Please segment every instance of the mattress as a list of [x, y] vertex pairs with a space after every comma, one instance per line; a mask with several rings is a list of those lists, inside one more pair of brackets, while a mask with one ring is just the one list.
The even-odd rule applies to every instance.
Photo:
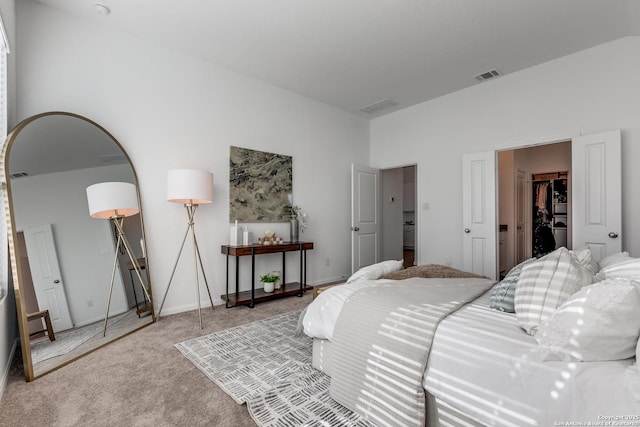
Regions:
[[635, 362], [634, 358], [624, 360], [603, 362], [541, 362], [535, 339], [522, 331], [514, 314], [500, 312], [488, 308], [489, 298], [486, 294], [474, 302], [464, 307], [441, 322], [434, 338], [423, 382], [425, 389], [437, 399], [472, 419], [485, 425], [508, 426], [536, 426], [559, 425], [568, 421], [595, 425], [612, 416], [640, 414], [640, 403], [633, 398], [625, 387], [625, 369]]

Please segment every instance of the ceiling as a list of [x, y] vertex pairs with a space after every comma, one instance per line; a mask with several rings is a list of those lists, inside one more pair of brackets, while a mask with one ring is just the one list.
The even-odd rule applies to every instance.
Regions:
[[128, 163], [128, 159], [121, 149], [108, 134], [88, 121], [64, 114], [50, 114], [36, 119], [27, 124], [15, 137], [9, 153], [9, 174], [14, 180], [26, 176], [32, 176], [64, 171], [107, 166]]
[[[626, 36], [640, 34], [640, 2], [631, 0], [267, 0], [37, 0], [41, 3], [125, 33], [174, 48], [241, 73], [361, 116], [371, 118], [480, 83], [474, 76], [494, 69], [503, 74], [509, 74], [587, 48]], [[388, 98], [397, 104], [370, 115], [360, 109]], [[97, 13], [94, 4], [100, 2], [112, 11], [107, 15]]]

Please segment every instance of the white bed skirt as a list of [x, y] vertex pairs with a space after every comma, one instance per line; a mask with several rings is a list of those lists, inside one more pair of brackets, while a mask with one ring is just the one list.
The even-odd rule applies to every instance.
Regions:
[[312, 366], [317, 369], [321, 371], [331, 377], [332, 375], [332, 364], [333, 352], [330, 340], [319, 339], [313, 338], [312, 359]]

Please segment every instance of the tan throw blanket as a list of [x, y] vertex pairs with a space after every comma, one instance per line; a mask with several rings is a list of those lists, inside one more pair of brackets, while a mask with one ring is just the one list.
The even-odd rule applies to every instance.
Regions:
[[481, 278], [482, 276], [472, 273], [462, 271], [449, 266], [434, 264], [423, 265], [413, 266], [403, 269], [381, 276], [380, 279], [385, 279], [400, 280], [417, 277], [426, 278]]
[[333, 336], [334, 370], [331, 382], [330, 394], [333, 399], [372, 422], [382, 426], [425, 426], [425, 393], [422, 387], [422, 381], [433, 336], [439, 322], [449, 314], [481, 295], [496, 282], [480, 278], [435, 279], [412, 278], [357, 291], [346, 301], [337, 321]]

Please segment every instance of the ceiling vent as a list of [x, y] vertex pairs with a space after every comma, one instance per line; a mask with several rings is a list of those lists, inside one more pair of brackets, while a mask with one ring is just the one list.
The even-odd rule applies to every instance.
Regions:
[[502, 73], [497, 70], [492, 70], [485, 72], [478, 75], [474, 76], [477, 80], [482, 81], [484, 81], [492, 79], [498, 77], [502, 75]]
[[28, 172], [16, 172], [18, 173], [14, 173], [10, 174], [10, 178], [13, 179], [29, 176]]
[[100, 158], [101, 162], [106, 163], [116, 163], [125, 162], [127, 159], [125, 155], [123, 154], [107, 154], [109, 155], [104, 155], [100, 156]]
[[382, 110], [399, 104], [396, 101], [390, 98], [386, 98], [376, 102], [372, 104], [362, 108], [359, 110], [367, 114], [373, 114], [378, 112]]

